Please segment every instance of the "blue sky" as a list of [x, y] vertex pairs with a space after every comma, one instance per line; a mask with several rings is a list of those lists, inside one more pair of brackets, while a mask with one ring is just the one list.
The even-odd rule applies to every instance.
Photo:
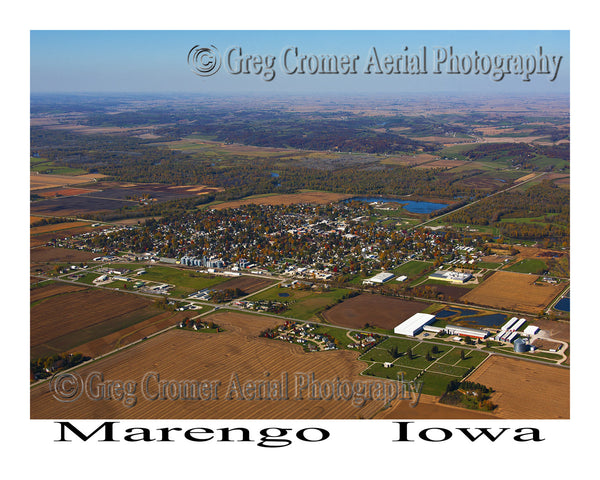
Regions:
[[[84, 92], [180, 92], [217, 94], [222, 93], [427, 93], [450, 92], [483, 94], [508, 93], [531, 94], [568, 94], [570, 84], [569, 31], [275, 31], [88, 31], [31, 31], [30, 72], [32, 93], [55, 92], [69, 93]], [[489, 75], [450, 75], [444, 72], [440, 75], [433, 75], [430, 70], [424, 75], [365, 75], [364, 70], [371, 47], [375, 47], [380, 56], [403, 53], [406, 46], [409, 54], [418, 54], [423, 46], [427, 48], [429, 66], [433, 63], [433, 49], [451, 47], [460, 56], [474, 57], [475, 50], [481, 55], [537, 55], [538, 47], [542, 46], [545, 54], [563, 57], [556, 80], [550, 83], [548, 75], [533, 75], [531, 81], [523, 83], [521, 75], [508, 75], [501, 82], [492, 81]], [[223, 60], [220, 70], [211, 77], [199, 77], [191, 72], [187, 60], [188, 51], [195, 45], [216, 46], [223, 57], [229, 47], [240, 46], [244, 54], [276, 57], [274, 79], [268, 83], [261, 75], [232, 75]], [[283, 49], [291, 46], [298, 47], [301, 54], [359, 55], [357, 75], [288, 75], [282, 69], [280, 62]]]

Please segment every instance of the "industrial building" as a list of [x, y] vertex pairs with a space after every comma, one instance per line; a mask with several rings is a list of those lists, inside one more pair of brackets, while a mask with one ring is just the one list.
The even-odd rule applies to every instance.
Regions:
[[525, 335], [529, 335], [529, 336], [537, 334], [539, 331], [540, 330], [539, 327], [532, 325], [530, 325], [525, 328], [524, 333]]
[[428, 278], [430, 279], [446, 281], [452, 283], [464, 283], [473, 277], [471, 273], [464, 273], [449, 271], [438, 270], [434, 273], [430, 274]]
[[467, 327], [460, 326], [456, 325], [447, 325], [445, 328], [446, 333], [453, 335], [465, 336], [484, 339], [491, 333], [485, 330], [484, 330]]
[[414, 336], [421, 332], [425, 326], [434, 321], [435, 317], [434, 315], [422, 313], [417, 313], [412, 316], [394, 328], [394, 333], [404, 335], [410, 336]]
[[180, 264], [188, 266], [200, 266], [210, 268], [224, 268], [224, 263], [221, 259], [213, 258], [199, 257], [187, 256], [183, 256], [180, 260]]
[[377, 283], [378, 284], [382, 284], [391, 279], [394, 277], [394, 274], [385, 272], [381, 272], [370, 278], [362, 281], [364, 282], [361, 283], [369, 285]]
[[505, 331], [509, 330], [518, 320], [518, 317], [513, 317], [503, 325], [500, 330], [504, 332]]

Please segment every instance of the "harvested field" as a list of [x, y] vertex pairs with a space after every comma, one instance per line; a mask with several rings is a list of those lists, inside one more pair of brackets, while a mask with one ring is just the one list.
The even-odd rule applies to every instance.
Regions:
[[45, 217], [30, 216], [30, 224], [31, 224], [43, 219]]
[[62, 283], [52, 283], [45, 286], [36, 288], [30, 291], [30, 302], [34, 302], [57, 295], [84, 290], [88, 288], [86, 287], [72, 284]]
[[191, 314], [186, 312], [165, 312], [131, 326], [97, 339], [78, 346], [73, 350], [82, 354], [93, 358], [110, 352], [116, 349], [127, 345], [172, 326], [176, 325]]
[[85, 195], [79, 196], [63, 197], [37, 201], [31, 204], [30, 209], [31, 213], [36, 214], [62, 216], [70, 216], [107, 211], [115, 210], [126, 206], [137, 205], [139, 201], [98, 198]]
[[503, 309], [538, 314], [563, 290], [564, 285], [538, 284], [533, 283], [540, 277], [536, 275], [525, 274], [503, 271], [497, 271], [487, 279], [460, 299], [470, 303]]
[[32, 358], [70, 350], [79, 345], [155, 316], [158, 311], [152, 304], [152, 300], [141, 296], [99, 289], [80, 289], [32, 301], [30, 312], [30, 345]]
[[239, 200], [227, 202], [216, 205], [212, 208], [219, 210], [227, 208], [236, 208], [243, 205], [253, 204], [262, 205], [288, 205], [300, 203], [319, 204], [326, 204], [350, 198], [353, 195], [326, 192], [309, 191], [311, 192], [305, 192], [293, 194], [289, 194], [273, 195], [257, 197], [251, 197]]
[[438, 160], [429, 163], [417, 166], [416, 168], [449, 168], [449, 169], [465, 165], [470, 162], [458, 160]]
[[30, 228], [30, 235], [36, 235], [42, 233], [52, 232], [85, 226], [90, 226], [90, 223], [86, 222], [64, 222], [62, 223], [46, 225]]
[[31, 249], [30, 254], [30, 258], [31, 264], [50, 262], [83, 262], [91, 260], [98, 255], [91, 252], [62, 248], [46, 247], [41, 247], [37, 248]]
[[276, 283], [275, 281], [268, 279], [249, 276], [242, 276], [240, 277], [234, 278], [218, 285], [213, 288], [216, 290], [222, 290], [238, 288], [247, 294], [251, 294]]
[[[276, 326], [281, 321], [261, 316], [230, 312], [223, 312], [207, 317], [225, 328], [225, 332], [214, 334], [174, 329], [89, 365], [85, 365], [74, 371], [83, 378], [93, 372], [101, 372], [105, 379], [127, 379], [137, 384], [135, 405], [130, 408], [115, 400], [90, 400], [84, 394], [72, 403], [56, 401], [46, 383], [31, 389], [30, 418], [86, 418], [227, 419], [242, 418], [246, 419], [371, 418], [381, 410], [383, 400], [368, 400], [362, 405], [355, 405], [351, 399], [314, 400], [306, 398], [306, 392], [300, 400], [296, 393], [296, 375], [314, 374], [315, 381], [334, 381], [337, 376], [341, 381], [358, 382], [368, 385], [378, 380], [359, 376], [365, 364], [357, 360], [357, 352], [341, 351], [305, 353], [300, 346], [256, 337], [264, 328]], [[151, 377], [151, 382], [142, 382], [147, 372], [155, 372], [163, 380], [179, 385], [184, 381], [213, 382], [214, 388], [208, 388], [204, 399], [192, 401], [183, 399], [151, 400], [150, 396], [156, 393], [156, 377]], [[267, 371], [272, 382], [281, 381], [282, 375], [288, 374], [287, 400], [273, 386], [270, 399], [260, 398], [243, 400], [234, 394], [227, 398], [236, 375], [241, 386], [248, 382], [265, 382]], [[391, 409], [400, 418], [456, 418], [457, 409], [422, 402], [416, 408], [396, 409], [401, 400], [394, 400]], [[473, 413], [466, 410], [461, 418], [472, 418]]]
[[120, 200], [131, 200], [154, 199], [158, 201], [165, 201], [185, 198], [202, 195], [213, 192], [223, 191], [223, 188], [212, 187], [201, 185], [183, 185], [179, 186], [171, 185], [148, 183], [140, 183], [138, 184], [132, 183], [105, 182], [98, 186], [102, 189], [93, 191], [85, 196], [105, 199]]
[[519, 419], [547, 419], [570, 418], [570, 396], [569, 385], [570, 371], [565, 368], [556, 367], [515, 359], [493, 355], [486, 360], [475, 372], [468, 377], [469, 381], [477, 382], [493, 388], [496, 392], [492, 394], [491, 401], [499, 406], [495, 414], [502, 418]]
[[387, 157], [381, 161], [382, 164], [399, 165], [419, 165], [431, 162], [435, 160], [439, 160], [439, 156], [423, 153], [412, 155], [392, 156]]
[[524, 176], [520, 177], [513, 182], [518, 183], [524, 182], [533, 178], [536, 177], [537, 173], [534, 172]]
[[55, 189], [40, 191], [36, 191], [37, 195], [48, 198], [62, 196], [70, 196], [91, 193], [95, 192], [96, 190], [77, 188], [65, 188], [61, 189]]
[[424, 310], [429, 304], [424, 302], [420, 302], [403, 300], [381, 295], [371, 294], [361, 294], [346, 300], [323, 313], [324, 318], [333, 324], [346, 327], [355, 328], [362, 328], [367, 323], [391, 330], [399, 324], [414, 314]]
[[440, 294], [442, 294], [444, 299], [450, 301], [456, 301], [470, 290], [469, 288], [451, 285], [427, 285], [429, 286]]
[[83, 184], [97, 181], [99, 179], [106, 177], [106, 175], [100, 174], [88, 174], [75, 176], [69, 175], [59, 175], [39, 174], [31, 172], [30, 177], [30, 189], [31, 191], [53, 187], [61, 187], [69, 185]]

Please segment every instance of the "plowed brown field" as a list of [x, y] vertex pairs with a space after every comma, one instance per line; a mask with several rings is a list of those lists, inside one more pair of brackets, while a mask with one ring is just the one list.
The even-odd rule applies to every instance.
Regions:
[[[103, 381], [117, 380], [130, 381], [136, 385], [135, 397], [136, 403], [130, 407], [117, 399], [90, 400], [85, 393], [71, 403], [55, 400], [47, 382], [31, 389], [31, 418], [134, 418], [181, 419], [286, 418], [290, 419], [313, 418], [372, 418], [382, 409], [382, 400], [371, 400], [360, 406], [355, 406], [351, 400], [312, 400], [305, 397], [299, 400], [295, 388], [297, 375], [314, 374], [317, 381], [333, 381], [337, 378], [368, 385], [376, 380], [358, 375], [365, 365], [357, 359], [357, 352], [341, 351], [305, 353], [300, 346], [257, 337], [259, 332], [280, 322], [271, 318], [232, 312], [222, 312], [208, 317], [225, 328], [225, 332], [214, 334], [174, 329], [89, 365], [74, 371], [84, 382], [93, 371], [102, 374]], [[241, 385], [250, 381], [261, 382], [265, 380], [279, 381], [286, 372], [288, 376], [288, 399], [274, 393], [270, 399], [242, 399], [235, 395], [228, 397], [229, 390], [236, 375]], [[428, 403], [431, 399], [426, 398], [415, 408], [396, 408], [407, 400], [394, 400], [391, 410], [385, 410], [387, 419], [392, 411], [401, 418], [457, 418], [456, 409]], [[204, 399], [190, 399], [176, 398], [178, 385], [187, 380], [215, 382]], [[172, 397], [162, 401], [156, 375], [175, 386]], [[458, 418], [471, 418], [478, 413], [466, 411]], [[159, 398], [151, 399], [158, 392]]]
[[424, 302], [420, 302], [403, 300], [381, 295], [369, 294], [362, 294], [346, 300], [323, 313], [323, 316], [330, 322], [336, 325], [353, 328], [362, 328], [367, 323], [387, 329], [392, 329], [414, 314], [419, 312], [426, 308], [429, 304]]
[[481, 284], [462, 297], [461, 300], [476, 304], [510, 310], [519, 311], [537, 314], [545, 308], [563, 289], [563, 285], [542, 284], [538, 285], [534, 283], [539, 276], [504, 271], [500, 271], [495, 273]]
[[469, 381], [477, 382], [493, 388], [495, 392], [490, 399], [499, 407], [494, 413], [502, 418], [519, 419], [548, 419], [569, 418], [570, 412], [570, 399], [569, 385], [570, 373], [568, 369], [492, 355], [473, 374], [468, 377]]

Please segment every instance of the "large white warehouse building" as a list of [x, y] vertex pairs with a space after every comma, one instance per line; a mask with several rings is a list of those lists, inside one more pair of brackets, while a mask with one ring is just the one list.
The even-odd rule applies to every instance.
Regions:
[[434, 321], [435, 315], [428, 314], [422, 313], [417, 313], [412, 316], [394, 328], [394, 333], [404, 335], [410, 336], [414, 336], [421, 332], [424, 326]]

